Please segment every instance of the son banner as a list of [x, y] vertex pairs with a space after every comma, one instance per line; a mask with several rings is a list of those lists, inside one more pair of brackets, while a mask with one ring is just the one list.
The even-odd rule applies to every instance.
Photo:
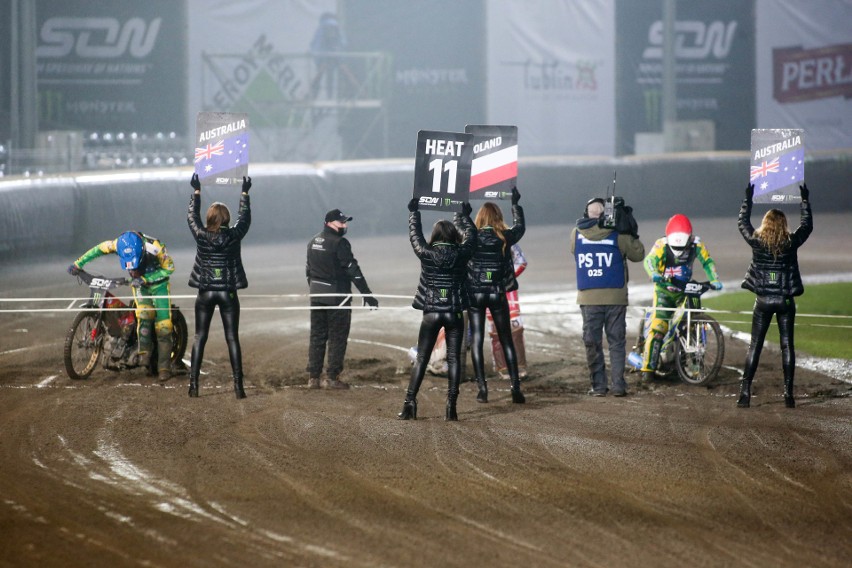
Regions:
[[419, 131], [416, 148], [413, 197], [418, 198], [420, 210], [434, 210], [460, 212], [463, 204], [469, 200], [469, 193], [474, 136], [472, 134], [436, 131]]
[[218, 185], [241, 184], [243, 176], [248, 176], [249, 150], [248, 115], [244, 113], [210, 112], [206, 111], [197, 113], [195, 156], [194, 160], [195, 170], [201, 181]]
[[753, 129], [751, 135], [751, 154], [750, 183], [754, 184], [754, 203], [797, 203], [801, 201], [799, 186], [804, 183], [804, 162], [803, 129]]
[[466, 125], [465, 132], [474, 135], [473, 146], [473, 156], [471, 168], [470, 199], [511, 199], [511, 189], [517, 185], [518, 163], [518, 126], [496, 125]]

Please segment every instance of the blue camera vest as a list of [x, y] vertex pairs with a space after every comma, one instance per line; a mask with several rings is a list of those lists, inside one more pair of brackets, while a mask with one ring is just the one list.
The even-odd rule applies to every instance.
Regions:
[[615, 230], [602, 240], [596, 241], [585, 239], [578, 230], [576, 234], [575, 251], [577, 287], [581, 290], [600, 288], [621, 288], [625, 285], [624, 266], [624, 259], [618, 247], [618, 234]]

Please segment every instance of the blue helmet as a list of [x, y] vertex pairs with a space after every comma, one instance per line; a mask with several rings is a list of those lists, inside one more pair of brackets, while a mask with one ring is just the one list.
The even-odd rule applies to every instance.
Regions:
[[133, 270], [138, 268], [142, 260], [144, 249], [144, 244], [142, 239], [138, 233], [129, 231], [121, 234], [117, 239], [116, 244], [116, 251], [119, 257], [121, 267], [126, 270]]

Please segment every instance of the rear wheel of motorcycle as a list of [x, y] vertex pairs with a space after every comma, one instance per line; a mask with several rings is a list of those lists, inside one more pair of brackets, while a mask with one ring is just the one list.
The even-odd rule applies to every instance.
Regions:
[[66, 372], [71, 379], [78, 380], [86, 379], [91, 375], [99, 360], [103, 350], [106, 328], [96, 312], [83, 311], [77, 314], [67, 333], [64, 346], [64, 361]]
[[725, 351], [724, 338], [719, 324], [710, 316], [702, 315], [700, 319], [694, 319], [690, 324], [691, 328], [689, 332], [694, 346], [698, 349], [693, 353], [687, 353], [681, 342], [687, 332], [686, 323], [681, 324], [680, 336], [675, 343], [675, 364], [677, 372], [683, 382], [693, 385], [705, 385], [716, 377], [723, 363]]

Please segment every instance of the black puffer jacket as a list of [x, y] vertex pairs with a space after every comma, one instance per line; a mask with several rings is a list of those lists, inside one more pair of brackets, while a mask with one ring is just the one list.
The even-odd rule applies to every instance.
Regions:
[[504, 231], [505, 243], [500, 239], [492, 227], [480, 227], [477, 232], [475, 249], [467, 268], [467, 289], [469, 294], [478, 293], [504, 293], [518, 288], [511, 256], [511, 247], [521, 239], [525, 232], [525, 223], [523, 210], [520, 205], [512, 205], [513, 226]]
[[467, 310], [468, 302], [465, 290], [466, 265], [473, 252], [475, 242], [476, 230], [470, 218], [459, 214], [455, 215], [454, 224], [462, 233], [462, 244], [438, 243], [431, 246], [427, 244], [422, 232], [421, 215], [419, 211], [409, 213], [409, 234], [412, 247], [421, 262], [421, 272], [418, 286], [412, 306], [416, 309], [426, 312], [461, 312]]
[[198, 247], [194, 264], [189, 281], [189, 286], [203, 290], [218, 291], [233, 290], [246, 288], [248, 284], [241, 258], [241, 241], [248, 231], [251, 223], [250, 203], [248, 194], [242, 194], [239, 207], [239, 214], [236, 222], [232, 228], [222, 226], [217, 233], [208, 232], [204, 227], [199, 212], [201, 195], [193, 193], [190, 201], [188, 213], [188, 224]]
[[807, 240], [813, 229], [813, 223], [809, 200], [802, 200], [800, 225], [790, 236], [789, 246], [776, 257], [754, 236], [754, 228], [751, 223], [752, 200], [746, 199], [741, 206], [738, 222], [739, 229], [747, 243], [751, 246], [753, 255], [743, 282], [742, 287], [753, 292], [759, 296], [800, 296], [804, 291], [798, 264], [797, 249]]

